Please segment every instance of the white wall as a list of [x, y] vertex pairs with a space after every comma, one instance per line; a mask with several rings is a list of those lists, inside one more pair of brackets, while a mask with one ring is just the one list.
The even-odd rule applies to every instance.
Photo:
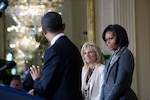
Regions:
[[64, 2], [62, 10], [62, 15], [64, 20], [66, 24], [66, 28], [65, 33], [73, 42], [73, 44], [74, 42], [76, 46], [80, 49], [83, 43], [87, 41], [87, 36], [82, 33], [87, 32], [87, 17], [86, 13], [87, 15], [86, 6], [86, 0], [64, 0]]
[[149, 75], [150, 71], [150, 5], [149, 7], [150, 3], [150, 0], [136, 0], [136, 16], [135, 14], [136, 18], [136, 42], [137, 46], [136, 44], [137, 54], [137, 65], [138, 71], [137, 69], [138, 81], [138, 92], [140, 100], [150, 100], [150, 82], [149, 78], [150, 74]]
[[96, 43], [99, 44], [101, 49], [104, 54], [112, 54], [112, 52], [108, 49], [106, 45], [102, 39], [102, 33], [106, 26], [108, 26], [110, 24], [114, 23], [113, 14], [113, 0], [95, 0], [95, 8], [96, 14], [95, 12], [96, 20]]

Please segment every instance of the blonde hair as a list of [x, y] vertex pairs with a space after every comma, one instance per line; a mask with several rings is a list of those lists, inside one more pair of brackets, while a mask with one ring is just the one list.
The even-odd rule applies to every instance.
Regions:
[[82, 47], [81, 50], [81, 55], [84, 62], [84, 66], [88, 66], [86, 62], [85, 63], [84, 54], [84, 50], [86, 47], [90, 47], [90, 49], [94, 51], [96, 54], [96, 61], [97, 65], [101, 64], [105, 64], [105, 60], [103, 55], [100, 49], [101, 48], [94, 43], [92, 42], [85, 42]]

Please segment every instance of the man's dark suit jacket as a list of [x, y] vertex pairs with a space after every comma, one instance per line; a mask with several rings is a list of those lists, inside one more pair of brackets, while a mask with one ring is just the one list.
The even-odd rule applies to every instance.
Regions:
[[24, 79], [22, 84], [23, 88], [23, 90], [25, 90], [27, 92], [31, 90], [32, 88], [33, 90], [33, 80], [29, 71], [28, 69], [28, 72], [25, 77], [25, 79]]
[[112, 56], [106, 64], [105, 69], [105, 78], [104, 84], [102, 88], [102, 92], [101, 99], [99, 100], [137, 100], [137, 98], [135, 94], [131, 88], [132, 79], [134, 68], [134, 59], [132, 53], [126, 48], [128, 47], [122, 47], [118, 53], [117, 53], [115, 58], [111, 65], [110, 64], [110, 63]]
[[42, 71], [42, 77], [35, 80], [34, 83], [34, 87], [40, 97], [43, 97], [49, 100], [81, 100], [82, 97], [81, 92], [81, 72], [83, 64], [83, 62], [79, 51], [75, 45], [65, 36], [62, 36], [50, 47], [46, 50], [44, 57], [44, 65]]

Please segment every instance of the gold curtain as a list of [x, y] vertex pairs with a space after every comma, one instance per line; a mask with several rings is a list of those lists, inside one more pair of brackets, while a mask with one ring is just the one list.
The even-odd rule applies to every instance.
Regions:
[[1, 37], [2, 35], [1, 39], [1, 43], [0, 43], [2, 47], [1, 50], [0, 54], [1, 53], [0, 55], [2, 56], [0, 58], [2, 59], [6, 59], [5, 55], [6, 57], [6, 18], [5, 13], [4, 11], [1, 18], [2, 24], [0, 25], [2, 25], [1, 29], [2, 28], [1, 32], [2, 30]]
[[87, 0], [87, 27], [88, 31], [87, 29], [88, 33], [88, 41], [95, 42], [96, 42], [96, 35], [95, 30], [96, 32], [95, 25], [95, 0]]

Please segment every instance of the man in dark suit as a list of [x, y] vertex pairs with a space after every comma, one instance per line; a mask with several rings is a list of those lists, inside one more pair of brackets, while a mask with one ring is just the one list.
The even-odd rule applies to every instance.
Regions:
[[22, 85], [23, 89], [27, 92], [33, 88], [33, 80], [30, 74], [30, 65], [26, 62], [24, 62], [23, 65], [24, 72], [21, 74]]
[[33, 65], [30, 69], [31, 69], [31, 75], [34, 81], [34, 89], [29, 92], [29, 94], [33, 94], [34, 90], [38, 96], [45, 98], [49, 100], [80, 100], [82, 99], [81, 88], [81, 72], [83, 64], [83, 62], [79, 51], [75, 45], [65, 36], [63, 32], [64, 32], [65, 24], [62, 23], [62, 20], [61, 15], [55, 12], [48, 12], [43, 16], [42, 21], [42, 27], [43, 33], [46, 38], [51, 44], [51, 46], [47, 48], [45, 52], [44, 59], [44, 65], [42, 71]]

